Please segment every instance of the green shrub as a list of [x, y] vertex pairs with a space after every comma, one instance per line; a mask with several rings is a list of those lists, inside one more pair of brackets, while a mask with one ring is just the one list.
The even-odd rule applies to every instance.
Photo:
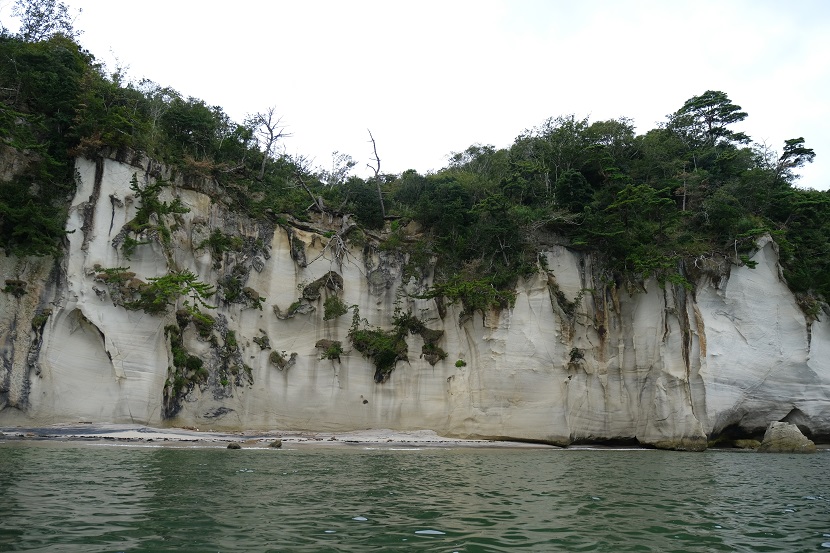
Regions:
[[255, 337], [251, 340], [259, 346], [261, 350], [271, 349], [270, 340], [268, 336], [262, 331], [263, 336]]
[[235, 331], [229, 330], [225, 337], [225, 348], [230, 352], [234, 352], [238, 350], [238, 343], [236, 337]]
[[294, 365], [297, 356], [297, 352], [293, 352], [287, 357], [285, 351], [279, 351], [273, 350], [269, 356], [269, 361], [280, 370], [284, 370], [289, 368]]
[[[165, 216], [188, 213], [190, 209], [183, 205], [180, 199], [176, 198], [170, 203], [159, 200], [159, 195], [162, 189], [170, 184], [161, 179], [148, 183], [143, 187], [139, 185], [137, 176], [134, 172], [130, 183], [130, 187], [140, 204], [137, 209], [135, 218], [125, 224], [123, 229], [128, 233], [124, 236], [121, 246], [123, 254], [129, 259], [134, 252], [137, 246], [150, 243], [149, 241], [140, 241], [129, 235], [129, 233], [137, 235], [147, 231], [156, 231], [166, 252], [169, 247], [171, 240], [171, 232], [165, 221]], [[156, 224], [151, 223], [154, 217]]]
[[164, 390], [165, 416], [170, 417], [176, 414], [180, 409], [184, 397], [193, 390], [196, 384], [208, 382], [209, 373], [202, 359], [189, 353], [184, 346], [181, 328], [175, 325], [169, 325], [165, 327], [165, 332], [169, 339], [172, 357], [172, 367], [168, 368], [169, 373]]
[[347, 313], [349, 308], [346, 305], [338, 296], [332, 294], [327, 297], [324, 302], [324, 320], [329, 320], [337, 318]]
[[223, 233], [221, 229], [217, 228], [212, 231], [209, 237], [196, 246], [199, 249], [207, 247], [211, 253], [214, 259], [220, 259], [224, 252], [229, 251], [241, 251], [244, 246], [244, 241], [242, 237]]
[[3, 287], [2, 292], [12, 295], [16, 298], [20, 298], [27, 293], [26, 289], [27, 285], [27, 282], [21, 280], [13, 279], [6, 279], [4, 289]]
[[376, 382], [383, 382], [394, 369], [396, 363], [400, 360], [407, 360], [407, 344], [403, 337], [397, 330], [385, 331], [379, 328], [357, 330], [350, 335], [351, 341], [356, 350], [372, 360], [376, 368], [375, 377]]
[[322, 339], [316, 343], [315, 347], [323, 350], [320, 359], [324, 359], [340, 361], [340, 357], [344, 352], [340, 341]]
[[210, 336], [215, 324], [215, 319], [211, 315], [204, 313], [199, 310], [195, 310], [191, 312], [193, 323], [202, 339]]
[[45, 325], [52, 313], [52, 308], [44, 308], [37, 313], [33, 318], [31, 324], [32, 329], [38, 332], [42, 331]]
[[[212, 296], [215, 292], [213, 287], [198, 280], [197, 275], [189, 270], [170, 273], [162, 277], [150, 278], [147, 284], [138, 289], [138, 299], [133, 301], [125, 302], [124, 306], [128, 309], [135, 310], [142, 310], [150, 314], [160, 314], [165, 312], [183, 296], [189, 298], [185, 303], [185, 308], [195, 313], [198, 305], [210, 308], [215, 308], [207, 304], [206, 300]], [[191, 305], [189, 300], [194, 301]]]
[[459, 273], [450, 276], [446, 281], [438, 283], [427, 293], [418, 297], [427, 298], [445, 297], [451, 304], [460, 302], [463, 307], [462, 316], [468, 316], [475, 312], [479, 312], [483, 314], [488, 310], [506, 308], [513, 305], [515, 301], [515, 291], [511, 289], [500, 289], [494, 281], [494, 277], [485, 276], [478, 278], [467, 274]]

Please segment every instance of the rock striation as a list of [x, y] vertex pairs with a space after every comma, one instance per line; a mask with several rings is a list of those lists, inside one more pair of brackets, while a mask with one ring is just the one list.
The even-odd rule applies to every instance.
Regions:
[[[176, 177], [166, 168], [138, 156], [118, 159], [76, 160], [79, 183], [68, 220], [66, 253], [61, 259], [0, 257], [0, 278], [16, 284], [0, 295], [0, 424], [45, 424], [80, 421], [192, 426], [222, 430], [257, 429], [344, 431], [372, 428], [400, 430], [430, 429], [449, 437], [535, 441], [562, 445], [590, 442], [635, 442], [662, 448], [700, 450], [719, 435], [758, 439], [772, 420], [796, 423], [819, 441], [830, 436], [830, 329], [825, 312], [808, 320], [781, 276], [776, 245], [769, 237], [758, 241], [754, 268], [725, 259], [699, 258], [688, 266], [695, 290], [649, 280], [635, 284], [616, 282], [593, 256], [553, 242], [541, 247], [539, 273], [516, 284], [516, 303], [505, 309], [464, 314], [463, 307], [420, 297], [432, 285], [430, 266], [414, 268], [405, 255], [350, 238], [351, 221], [325, 215], [305, 223], [274, 217], [272, 223], [256, 221], [222, 207], [225, 191], [214, 180]], [[192, 316], [195, 297], [185, 295], [167, 310], [155, 313], [128, 307], [142, 287], [170, 273], [187, 271], [218, 290], [203, 318]], [[403, 334], [391, 372], [382, 372], [349, 341], [355, 305], [370, 328], [390, 329], [396, 313], [410, 313], [420, 323]], [[170, 206], [176, 200], [190, 211], [149, 214], [146, 224], [136, 224], [142, 203], [130, 184], [134, 178], [140, 187], [168, 178], [158, 198]]]

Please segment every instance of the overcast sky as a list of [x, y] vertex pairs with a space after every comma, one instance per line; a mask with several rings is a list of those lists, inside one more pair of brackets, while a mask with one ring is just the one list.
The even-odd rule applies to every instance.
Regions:
[[[398, 173], [412, 167], [422, 173], [446, 166], [448, 155], [475, 143], [509, 146], [518, 134], [550, 117], [572, 114], [594, 121], [625, 116], [633, 119], [640, 134], [654, 127], [689, 98], [709, 90], [722, 90], [750, 116], [736, 128], [780, 151], [785, 139], [803, 136], [817, 154], [816, 161], [801, 171], [800, 186], [829, 189], [830, 181], [830, 0], [558, 1], [554, 0], [276, 1], [145, 0], [129, 3], [111, 0], [64, 0], [70, 7], [83, 9], [75, 24], [83, 33], [79, 41], [109, 68], [120, 62], [132, 79], [146, 78], [223, 108], [235, 121], [274, 105], [292, 135], [284, 143], [285, 152], [314, 158], [314, 164], [329, 169], [333, 150], [351, 154], [363, 174], [372, 155], [367, 128], [375, 136], [383, 172]], [[8, 22], [12, 0], [0, 0], [0, 15]]]

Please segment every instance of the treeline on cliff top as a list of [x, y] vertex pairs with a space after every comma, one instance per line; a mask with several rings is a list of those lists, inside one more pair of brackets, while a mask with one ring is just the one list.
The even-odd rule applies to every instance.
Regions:
[[[109, 150], [138, 151], [174, 167], [180, 174], [213, 178], [226, 191], [232, 207], [253, 217], [284, 221], [287, 214], [303, 221], [312, 209], [351, 214], [366, 230], [387, 228], [381, 248], [406, 250], [415, 262], [437, 255], [436, 292], [470, 302], [470, 307], [509, 302], [509, 290], [518, 277], [539, 270], [538, 248], [544, 237], [554, 237], [569, 247], [596, 252], [618, 284], [655, 276], [662, 281], [690, 287], [689, 272], [715, 255], [752, 266], [749, 256], [758, 236], [770, 233], [779, 246], [785, 277], [806, 308], [817, 314], [818, 300], [830, 298], [830, 193], [796, 188], [797, 170], [816, 156], [801, 137], [785, 141], [780, 150], [757, 144], [733, 127], [748, 115], [723, 92], [710, 90], [686, 100], [656, 128], [637, 134], [631, 120], [623, 118], [594, 122], [571, 115], [552, 118], [518, 136], [510, 147], [501, 149], [477, 144], [452, 155], [446, 168], [424, 175], [410, 169], [398, 175], [382, 173], [379, 161], [373, 178], [350, 175], [354, 162], [348, 155], [335, 155], [331, 169], [312, 168], [306, 159], [279, 154], [276, 147], [286, 137], [273, 108], [236, 123], [218, 107], [147, 80], [131, 82], [119, 71], [110, 73], [80, 46], [64, 5], [54, 0], [18, 0], [14, 6], [24, 23], [19, 33], [0, 31], [0, 155], [28, 159], [25, 171], [0, 185], [0, 247], [13, 254], [60, 255], [67, 207], [75, 188], [74, 160], [77, 156], [96, 157]], [[408, 221], [418, 222], [426, 232], [411, 237], [406, 231]]]

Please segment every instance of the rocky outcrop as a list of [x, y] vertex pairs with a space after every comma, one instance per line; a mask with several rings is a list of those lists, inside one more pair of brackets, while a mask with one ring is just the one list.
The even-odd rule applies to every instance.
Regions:
[[769, 426], [757, 451], [768, 453], [816, 453], [816, 448], [815, 443], [805, 437], [799, 429], [797, 425], [785, 422], [773, 422]]
[[[422, 298], [432, 281], [429, 267], [407, 272], [405, 256], [350, 239], [352, 223], [334, 218], [281, 226], [254, 221], [211, 200], [224, 194], [217, 182], [173, 179], [158, 198], [171, 205], [176, 198], [189, 212], [150, 216], [144, 225], [135, 224], [139, 202], [129, 184], [134, 175], [142, 186], [170, 173], [146, 159], [77, 160], [80, 183], [67, 222], [67, 253], [59, 260], [0, 257], [0, 280], [26, 281], [25, 294], [0, 293], [0, 424], [96, 421], [195, 426], [202, 428], [345, 431], [365, 428], [430, 429], [447, 436], [537, 441], [563, 445], [588, 442], [636, 442], [663, 448], [701, 450], [715, 437], [760, 438], [770, 420], [796, 423], [815, 439], [830, 438], [830, 330], [824, 313], [815, 321], [807, 320], [781, 277], [775, 242], [763, 238], [752, 258], [755, 269], [720, 258], [694, 262], [695, 290], [649, 280], [635, 285], [614, 282], [592, 256], [553, 244], [542, 249], [538, 274], [517, 283], [515, 304], [500, 310], [464, 314], [462, 307]], [[180, 300], [159, 313], [127, 308], [146, 284], [171, 272], [188, 270], [218, 290], [198, 318]], [[348, 336], [356, 308], [365, 327], [397, 335], [392, 372], [379, 374], [376, 360], [352, 347]], [[419, 320], [419, 327], [393, 327], [395, 313], [407, 313]]]

